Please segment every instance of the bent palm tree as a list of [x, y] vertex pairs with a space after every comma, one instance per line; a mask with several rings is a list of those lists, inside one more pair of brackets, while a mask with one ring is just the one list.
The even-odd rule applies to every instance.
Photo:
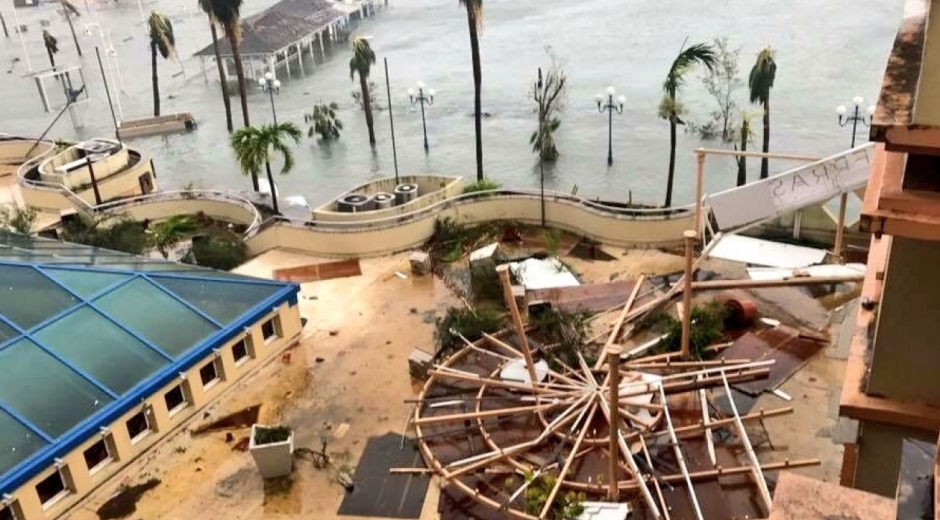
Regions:
[[42, 35], [43, 43], [48, 55], [49, 60], [52, 68], [55, 69], [56, 65], [54, 55], [58, 53], [58, 44], [57, 39], [53, 36], [47, 30], [43, 30]]
[[160, 103], [158, 69], [158, 63], [157, 56], [158, 52], [165, 59], [169, 59], [176, 56], [175, 39], [172, 25], [169, 19], [157, 11], [152, 11], [148, 20], [149, 36], [150, 39], [153, 101], [153, 112], [155, 117], [160, 116]]
[[675, 162], [677, 139], [677, 125], [684, 124], [680, 117], [685, 110], [676, 97], [684, 81], [685, 74], [697, 63], [705, 66], [711, 71], [716, 67], [717, 58], [711, 46], [703, 43], [699, 43], [682, 50], [672, 63], [663, 85], [664, 95], [659, 107], [659, 117], [668, 121], [670, 126], [670, 154], [664, 207], [671, 207], [674, 179]]
[[[769, 153], [770, 127], [770, 93], [775, 79], [776, 67], [773, 50], [768, 46], [759, 53], [756, 61], [750, 72], [749, 79], [750, 103], [760, 103], [763, 108], [763, 136], [762, 153]], [[761, 168], [760, 179], [769, 177], [768, 158], [764, 157], [761, 161]]]
[[481, 99], [482, 79], [479, 44], [479, 32], [482, 28], [483, 16], [482, 0], [459, 0], [460, 5], [466, 8], [470, 40], [471, 48], [474, 84], [474, 108], [477, 182], [484, 180], [482, 141], [482, 104]]
[[[244, 126], [250, 126], [247, 102], [247, 85], [240, 53], [241, 32], [240, 25], [240, 10], [243, 0], [199, 0], [199, 4], [203, 11], [207, 13], [209, 17], [221, 26], [230, 45], [238, 82]], [[254, 188], [257, 192], [257, 177], [252, 177]], [[220, 58], [217, 52], [217, 60]], [[221, 61], [219, 61], [219, 67], [221, 67]]]
[[369, 91], [368, 79], [372, 65], [376, 63], [376, 57], [367, 40], [360, 38], [355, 38], [352, 44], [353, 54], [349, 64], [351, 81], [355, 78], [355, 74], [358, 73], [359, 77], [361, 93], [361, 97], [366, 119], [369, 135], [370, 144], [374, 146], [376, 142], [374, 131], [371, 98]]
[[235, 131], [230, 138], [230, 146], [234, 151], [243, 173], [256, 175], [260, 172], [262, 163], [266, 170], [272, 201], [272, 206], [275, 213], [279, 213], [276, 190], [270, 164], [270, 151], [278, 152], [284, 157], [284, 163], [280, 173], [285, 174], [292, 170], [294, 163], [293, 153], [285, 142], [289, 137], [297, 145], [302, 134], [298, 127], [291, 122], [276, 124], [264, 125], [259, 128], [248, 126]]

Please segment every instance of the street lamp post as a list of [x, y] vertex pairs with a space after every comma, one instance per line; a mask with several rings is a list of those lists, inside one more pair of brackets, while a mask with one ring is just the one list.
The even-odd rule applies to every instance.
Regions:
[[613, 86], [608, 86], [606, 90], [606, 104], [604, 101], [604, 95], [598, 94], [596, 97], [597, 106], [600, 113], [604, 113], [605, 109], [608, 113], [608, 166], [613, 165], [612, 146], [612, 117], [614, 112], [622, 114], [626, 99], [622, 95], [617, 98], [617, 103], [614, 102], [614, 98], [615, 90]]
[[267, 91], [269, 94], [274, 125], [277, 125], [277, 120], [274, 99], [274, 94], [279, 94], [281, 82], [277, 80], [272, 72], [266, 72], [258, 81], [263, 91]]
[[[865, 126], [870, 125], [875, 110], [875, 106], [868, 106], [867, 111], [868, 115], [864, 116], [860, 115], [860, 108], [864, 101], [861, 96], [855, 96], [852, 100], [854, 107], [852, 114], [847, 116], [848, 109], [843, 105], [837, 106], [838, 121], [840, 126], [844, 127], [851, 123], [852, 125], [851, 149], [855, 149], [857, 125], [861, 123]], [[842, 193], [840, 197], [835, 239], [834, 240], [833, 254], [840, 264], [843, 260], [842, 252], [846, 210], [848, 199], [847, 193]]]
[[408, 94], [412, 104], [420, 104], [421, 108], [422, 121], [424, 140], [424, 146], [426, 153], [429, 151], [429, 147], [427, 135], [425, 109], [425, 105], [431, 106], [434, 100], [435, 90], [426, 88], [426, 86], [422, 81], [418, 81], [416, 85], [417, 89], [417, 93], [414, 89], [408, 89]]
[[852, 115], [846, 115], [848, 111], [844, 105], [837, 106], [837, 110], [839, 124], [844, 127], [851, 123], [852, 127], [851, 148], [855, 148], [857, 124], [861, 123], [865, 126], [869, 126], [876, 107], [872, 105], [867, 107], [867, 116], [860, 115], [860, 108], [864, 101], [861, 96], [855, 96], [852, 100], [854, 107]]

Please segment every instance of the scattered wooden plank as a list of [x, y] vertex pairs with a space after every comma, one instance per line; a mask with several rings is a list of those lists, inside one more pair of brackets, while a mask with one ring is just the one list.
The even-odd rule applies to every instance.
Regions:
[[273, 276], [276, 280], [293, 282], [298, 283], [304, 283], [337, 278], [357, 276], [362, 274], [360, 264], [358, 258], [308, 265], [290, 268], [278, 269], [273, 272]]

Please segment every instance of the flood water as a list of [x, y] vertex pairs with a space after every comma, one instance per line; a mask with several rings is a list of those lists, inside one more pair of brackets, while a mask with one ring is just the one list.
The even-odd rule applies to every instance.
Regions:
[[[484, 110], [492, 115], [483, 121], [485, 173], [508, 187], [538, 187], [538, 166], [528, 142], [536, 120], [527, 94], [539, 66], [548, 66], [544, 47], [552, 46], [570, 80], [566, 106], [556, 138], [562, 157], [546, 171], [546, 187], [567, 192], [577, 185], [581, 196], [662, 204], [668, 160], [668, 124], [656, 116], [663, 77], [684, 40], [697, 42], [725, 36], [742, 49], [740, 67], [744, 82], [757, 52], [770, 43], [777, 51], [778, 72], [772, 95], [772, 151], [823, 156], [848, 148], [850, 130], [838, 126], [834, 108], [860, 94], [868, 103], [876, 97], [904, 0], [793, 0], [786, 2], [732, 0], [693, 2], [686, 0], [487, 0], [482, 38]], [[360, 24], [353, 35], [368, 35], [380, 61], [372, 71], [385, 103], [382, 57], [389, 60], [399, 167], [401, 174], [423, 172], [474, 177], [473, 87], [466, 15], [456, 0], [391, 0], [389, 8]], [[349, 48], [340, 44], [319, 63], [306, 62], [303, 77], [292, 62], [293, 78], [279, 71], [282, 87], [275, 99], [279, 121], [293, 121], [304, 128], [303, 115], [316, 101], [338, 101], [345, 130], [339, 140], [326, 145], [306, 136], [296, 148], [297, 166], [289, 175], [278, 178], [281, 195], [301, 194], [313, 204], [325, 201], [360, 182], [394, 173], [387, 111], [376, 112], [377, 147], [370, 149], [363, 115], [349, 94], [359, 83], [349, 80]], [[152, 153], [163, 189], [194, 183], [205, 188], [247, 189], [251, 182], [239, 172], [229, 149], [217, 73], [210, 68], [207, 82], [192, 54], [210, 42], [207, 23], [194, 0], [183, 1], [143, 1], [143, 10], [158, 9], [172, 18], [186, 78], [177, 63], [160, 61], [163, 113], [190, 111], [198, 118], [199, 129], [189, 134], [133, 140], [132, 145]], [[114, 134], [94, 50], [98, 35], [84, 36], [82, 26], [97, 21], [111, 33], [124, 86], [120, 101], [126, 118], [151, 115], [150, 52], [137, 4], [130, 0], [89, 2], [75, 24], [85, 57], [78, 59], [64, 19], [54, 4], [18, 9], [33, 69], [48, 67], [39, 20], [50, 20], [49, 29], [59, 40], [58, 64], [81, 63], [92, 100], [80, 109], [83, 128], [76, 130], [67, 115], [57, 123], [51, 136], [68, 139]], [[10, 0], [0, 7], [11, 30], [11, 39], [0, 38], [0, 132], [38, 135], [55, 115], [44, 113], [35, 86], [22, 62], [10, 65], [23, 52], [16, 34]], [[614, 115], [614, 166], [606, 166], [607, 118], [597, 112], [593, 97], [610, 84], [628, 99], [623, 115]], [[694, 159], [691, 150], [703, 143], [679, 132], [675, 203], [690, 202]], [[714, 107], [701, 85], [699, 72], [691, 72], [682, 94], [691, 121], [703, 121]], [[427, 114], [430, 154], [423, 150], [420, 112], [410, 104], [406, 90], [419, 79], [438, 92]], [[709, 159], [707, 189], [716, 190], [733, 185], [735, 173], [731, 160]], [[253, 124], [271, 120], [268, 95], [252, 84], [249, 105]], [[264, 9], [272, 0], [245, 0], [243, 16]], [[236, 124], [241, 121], [237, 96], [231, 98]], [[771, 162], [771, 170], [782, 171], [794, 163]], [[760, 163], [751, 161], [749, 174], [756, 177]], [[742, 88], [737, 97], [743, 107], [747, 94]]]

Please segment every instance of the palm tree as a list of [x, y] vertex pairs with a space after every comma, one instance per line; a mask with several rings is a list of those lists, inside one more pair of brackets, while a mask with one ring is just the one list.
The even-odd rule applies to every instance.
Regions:
[[275, 213], [279, 213], [276, 190], [270, 164], [270, 151], [280, 152], [284, 159], [284, 163], [280, 173], [285, 174], [292, 170], [294, 163], [293, 153], [285, 142], [286, 138], [291, 138], [297, 145], [302, 134], [299, 128], [291, 122], [285, 123], [264, 125], [259, 128], [248, 126], [235, 131], [230, 138], [230, 144], [235, 153], [242, 171], [247, 174], [257, 175], [260, 171], [262, 163], [265, 167], [272, 199], [272, 206]]
[[717, 58], [712, 47], [707, 44], [699, 43], [682, 50], [672, 63], [663, 85], [664, 95], [659, 107], [659, 117], [668, 121], [670, 125], [670, 153], [666, 194], [664, 207], [671, 207], [674, 178], [675, 162], [677, 139], [677, 125], [684, 124], [680, 117], [684, 111], [682, 104], [677, 100], [677, 94], [684, 81], [685, 74], [697, 63], [706, 66], [711, 72], [717, 64]]
[[478, 33], [482, 29], [483, 15], [482, 0], [459, 0], [460, 5], [466, 8], [471, 48], [474, 84], [474, 105], [477, 178], [478, 183], [484, 179], [483, 166], [482, 135], [482, 107], [481, 99], [482, 79]]
[[148, 241], [151, 247], [155, 248], [165, 259], [169, 259], [170, 248], [174, 245], [180, 242], [188, 235], [198, 230], [199, 226], [195, 219], [192, 215], [175, 215], [153, 226], [147, 230], [148, 236]]
[[[222, 27], [230, 45], [238, 82], [244, 126], [250, 126], [247, 99], [247, 85], [239, 48], [241, 39], [240, 21], [240, 10], [243, 0], [199, 0], [199, 4], [203, 11], [207, 13], [209, 17]], [[258, 191], [257, 177], [253, 175], [252, 180], [255, 191]], [[220, 68], [221, 63], [218, 52], [215, 53]]]
[[63, 10], [71, 32], [78, 56], [82, 58], [82, 51], [75, 32], [72, 16], [79, 17], [81, 14], [79, 10], [68, 0], [60, 0]]
[[157, 54], [159, 53], [165, 60], [176, 56], [175, 39], [172, 25], [169, 19], [157, 11], [152, 11], [148, 21], [151, 55], [151, 73], [153, 97], [153, 112], [155, 117], [160, 116], [160, 103]]
[[373, 124], [373, 118], [371, 104], [371, 97], [369, 91], [368, 79], [371, 67], [376, 61], [376, 57], [367, 40], [361, 38], [357, 38], [352, 41], [353, 56], [350, 61], [349, 65], [350, 71], [350, 79], [353, 80], [357, 72], [359, 76], [362, 102], [365, 113], [369, 136], [370, 144], [374, 146], [376, 143]]
[[[736, 144], [735, 149], [743, 152], [747, 152], [747, 146], [753, 137], [753, 130], [751, 127], [751, 120], [758, 114], [754, 113], [741, 113], [741, 124], [739, 133], [740, 137], [740, 149]], [[746, 164], [747, 156], [738, 156], [736, 159], [738, 169], [736, 186], [742, 186], [747, 183]]]
[[[750, 92], [749, 99], [751, 103], [761, 103], [763, 108], [763, 136], [762, 153], [769, 153], [770, 127], [770, 93], [775, 79], [776, 67], [773, 50], [768, 46], [759, 53], [756, 61], [750, 72], [749, 79], [749, 86]], [[764, 157], [761, 161], [761, 168], [760, 179], [769, 177], [768, 158]]]
[[43, 42], [47, 52], [50, 62], [52, 68], [55, 69], [56, 67], [54, 56], [54, 54], [58, 53], [57, 39], [53, 36], [46, 30], [42, 30], [42, 36]]
[[[233, 123], [230, 99], [225, 76], [221, 66], [217, 67], [220, 78], [220, 84], [225, 112], [227, 129], [230, 134], [234, 130]], [[218, 36], [216, 28], [216, 21], [209, 15], [209, 23], [214, 53], [217, 63], [221, 63], [221, 56], [218, 41]]]

